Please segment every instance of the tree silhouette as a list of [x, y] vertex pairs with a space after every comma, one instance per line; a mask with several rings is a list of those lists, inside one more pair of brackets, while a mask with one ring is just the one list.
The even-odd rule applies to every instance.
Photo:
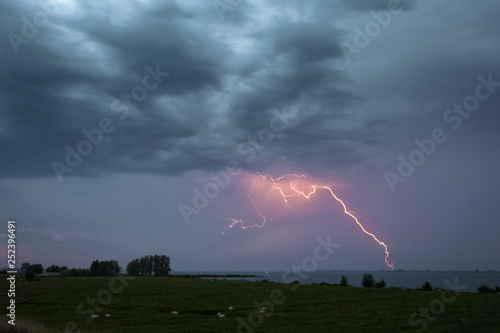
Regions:
[[118, 275], [120, 270], [119, 266], [118, 261], [114, 260], [107, 261], [103, 261], [99, 262], [99, 260], [94, 260], [91, 265], [90, 270], [90, 275], [93, 276], [113, 276]]
[[375, 285], [375, 281], [372, 275], [370, 274], [364, 274], [363, 276], [362, 283], [363, 287], [367, 287], [367, 288], [376, 286]]
[[342, 275], [340, 283], [340, 286], [348, 286], [348, 280], [346, 276]]
[[129, 275], [133, 275], [135, 276], [139, 275], [144, 276], [153, 276], [153, 272], [155, 276], [167, 276], [171, 272], [170, 265], [170, 257], [163, 255], [146, 255], [139, 259], [135, 259], [128, 263], [127, 267], [127, 271]]

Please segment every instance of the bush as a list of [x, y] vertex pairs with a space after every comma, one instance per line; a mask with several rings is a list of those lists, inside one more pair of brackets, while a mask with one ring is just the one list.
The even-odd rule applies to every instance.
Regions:
[[39, 281], [39, 278], [37, 277], [36, 276], [34, 268], [33, 270], [33, 265], [31, 265], [27, 268], [26, 272], [25, 277], [27, 281]]
[[386, 286], [386, 284], [383, 278], [382, 280], [376, 283], [375, 286], [375, 287], [380, 288], [385, 288]]
[[481, 286], [477, 288], [479, 294], [480, 293], [494, 293], [495, 291], [494, 289], [489, 287], [490, 286], [482, 285]]
[[370, 288], [375, 286], [375, 281], [372, 275], [370, 274], [364, 274], [363, 276], [362, 283], [363, 287]]
[[500, 287], [496, 286], [495, 288], [495, 292], [500, 293]]
[[346, 276], [342, 275], [341, 279], [340, 286], [348, 286], [348, 280]]
[[432, 291], [433, 289], [431, 285], [427, 280], [422, 287], [423, 290], [426, 291]]

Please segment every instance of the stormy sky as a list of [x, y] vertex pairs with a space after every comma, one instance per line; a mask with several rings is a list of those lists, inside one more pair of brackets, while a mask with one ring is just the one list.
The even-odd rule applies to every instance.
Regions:
[[[118, 260], [123, 268], [130, 260], [149, 254], [170, 255], [173, 270], [285, 270], [313, 255], [320, 236], [340, 245], [317, 269], [386, 269], [383, 248], [362, 231], [332, 198], [322, 193], [307, 202], [290, 202], [289, 210], [258, 228], [241, 229], [241, 223], [226, 231], [233, 218], [243, 220], [249, 225], [260, 222], [264, 213], [273, 214], [282, 207], [249, 185], [248, 178], [257, 173], [276, 177], [290, 173], [305, 175], [313, 184], [329, 185], [368, 230], [386, 243], [396, 269], [471, 270], [500, 269], [499, 171], [500, 159], [500, 86], [499, 1], [296, 0], [132, 1], [26, 0], [0, 3], [0, 218], [3, 222], [0, 258], [6, 259], [7, 219], [17, 220], [17, 261], [88, 268], [92, 260]], [[257, 212], [250, 199], [260, 200], [267, 212]]]

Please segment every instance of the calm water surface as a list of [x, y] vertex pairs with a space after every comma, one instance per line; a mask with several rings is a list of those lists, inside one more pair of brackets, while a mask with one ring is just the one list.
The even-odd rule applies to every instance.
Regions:
[[348, 278], [349, 285], [361, 287], [362, 278], [364, 273], [371, 273], [376, 281], [384, 279], [388, 287], [414, 288], [420, 288], [427, 281], [434, 287], [449, 289], [444, 281], [448, 280], [453, 285], [456, 279], [457, 284], [466, 287], [462, 291], [471, 292], [477, 292], [477, 287], [484, 284], [491, 287], [500, 286], [500, 272], [438, 272], [416, 271], [395, 272], [389, 271], [317, 271], [310, 273], [303, 273], [302, 279], [298, 274], [290, 273], [284, 275], [284, 272], [274, 272], [256, 271], [252, 272], [244, 271], [204, 272], [199, 271], [195, 272], [171, 272], [175, 274], [216, 274], [220, 275], [233, 274], [243, 275], [250, 274], [260, 276], [257, 278], [250, 277], [240, 278], [233, 278], [254, 281], [259, 281], [265, 279], [275, 282], [283, 282], [288, 283], [295, 280], [299, 280], [302, 284], [319, 283], [339, 283], [343, 274]]

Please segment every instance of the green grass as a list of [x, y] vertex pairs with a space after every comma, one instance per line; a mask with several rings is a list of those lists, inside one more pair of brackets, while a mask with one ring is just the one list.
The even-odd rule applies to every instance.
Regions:
[[[42, 278], [37, 282], [26, 282], [18, 277], [16, 287], [16, 320], [40, 324], [54, 332], [63, 332], [68, 322], [73, 322], [84, 332], [236, 332], [239, 324], [237, 317], [248, 322], [248, 317], [252, 312], [254, 321], [259, 321], [260, 314], [253, 302], [269, 301], [273, 292], [281, 291], [286, 300], [263, 316], [261, 325], [251, 329], [256, 332], [416, 332], [422, 325], [412, 326], [409, 321], [410, 315], [423, 307], [428, 308], [435, 299], [441, 299], [441, 292], [413, 290], [344, 287], [328, 285], [296, 285], [265, 282], [231, 281], [167, 277], [138, 277], [130, 281], [122, 291], [112, 295], [112, 300], [99, 311], [99, 319], [86, 324], [91, 308], [86, 303], [87, 298], [109, 295], [109, 277], [95, 278], [53, 277]], [[435, 321], [429, 322], [425, 332], [500, 332], [500, 294], [461, 293], [451, 304], [446, 304], [443, 313], [432, 316]], [[6, 307], [8, 285], [6, 279], [2, 278], [1, 288], [2, 310]], [[4, 309], [0, 323], [0, 331], [6, 331], [6, 318]], [[86, 315], [78, 315], [77, 307], [83, 303], [81, 310]], [[217, 312], [225, 313], [225, 318], [218, 318]], [[454, 293], [448, 292], [445, 297], [452, 297]], [[111, 314], [111, 318], [104, 318], [105, 313]], [[171, 314], [176, 310], [180, 314]], [[229, 311], [231, 305], [235, 310]]]

